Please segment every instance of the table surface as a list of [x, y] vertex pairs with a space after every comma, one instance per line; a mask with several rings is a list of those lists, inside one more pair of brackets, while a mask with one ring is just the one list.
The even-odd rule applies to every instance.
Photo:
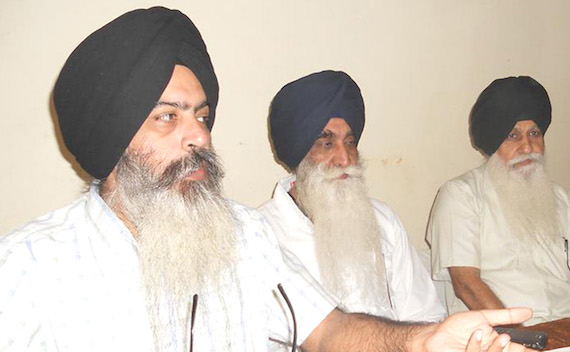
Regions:
[[542, 323], [522, 328], [520, 328], [524, 330], [541, 331], [546, 331], [548, 334], [548, 338], [547, 342], [546, 349], [547, 350], [570, 346], [570, 317], [562, 319], [545, 323]]

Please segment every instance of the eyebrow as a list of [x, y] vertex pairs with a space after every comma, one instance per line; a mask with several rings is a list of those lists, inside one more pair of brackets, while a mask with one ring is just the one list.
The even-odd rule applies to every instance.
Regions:
[[[535, 130], [535, 129], [540, 131], [541, 133], [542, 131], [535, 122], [528, 130], [529, 131]], [[511, 134], [513, 132], [522, 132], [522, 130], [516, 127], [515, 127], [511, 130]]]
[[[319, 135], [317, 138], [317, 139], [324, 138], [330, 138], [335, 136], [335, 133], [329, 130], [323, 130]], [[353, 131], [349, 131], [345, 136], [344, 138], [351, 137], [355, 136]]]
[[194, 107], [186, 103], [181, 102], [159, 101], [155, 104], [155, 105], [153, 109], [164, 106], [168, 106], [183, 110], [183, 111], [192, 110], [196, 112], [206, 107], [209, 107], [209, 103], [206, 101], [201, 102], [201, 103]]
[[324, 130], [319, 134], [318, 138], [326, 138], [333, 137], [335, 135], [332, 131], [328, 130]]

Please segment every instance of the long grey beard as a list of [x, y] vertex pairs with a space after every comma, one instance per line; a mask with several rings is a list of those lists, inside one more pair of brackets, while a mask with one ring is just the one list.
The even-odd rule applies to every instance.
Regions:
[[[385, 274], [384, 259], [381, 249], [380, 238], [380, 229], [363, 181], [363, 169], [361, 165], [344, 168], [326, 168], [323, 164], [315, 165], [305, 158], [297, 168], [297, 203], [314, 224], [314, 236], [316, 256], [323, 285], [341, 299], [355, 294], [355, 288], [361, 290], [359, 299], [363, 306], [370, 307], [378, 306], [379, 300], [385, 302], [388, 297]], [[349, 178], [342, 180], [336, 179], [345, 172]]]
[[[235, 275], [228, 275], [237, 262], [235, 231], [236, 227], [235, 216], [230, 206], [222, 196], [221, 181], [223, 174], [214, 152], [209, 150], [195, 150], [190, 156], [173, 162], [160, 173], [150, 166], [152, 153], [142, 154], [126, 153], [118, 163], [117, 186], [113, 199], [136, 228], [142, 281], [146, 293], [149, 318], [158, 351], [177, 350], [188, 350], [190, 307], [193, 294], [200, 293], [198, 311], [205, 320], [209, 317], [208, 306], [221, 306], [224, 311], [232, 304], [226, 297], [236, 297], [237, 291], [235, 282], [231, 280]], [[230, 347], [228, 324], [217, 322], [212, 328], [222, 349]], [[202, 181], [185, 181], [184, 178], [202, 166], [206, 167], [208, 177]], [[214, 293], [207, 296], [206, 292]]]
[[561, 238], [561, 231], [556, 199], [553, 186], [544, 169], [542, 154], [532, 154], [528, 157], [535, 161], [531, 164], [519, 169], [514, 169], [512, 165], [527, 158], [526, 156], [515, 159], [506, 164], [495, 154], [488, 159], [487, 167], [491, 180], [496, 190], [500, 205], [506, 221], [515, 236], [521, 243], [523, 248], [533, 248], [528, 244], [534, 244], [538, 241], [550, 245]]

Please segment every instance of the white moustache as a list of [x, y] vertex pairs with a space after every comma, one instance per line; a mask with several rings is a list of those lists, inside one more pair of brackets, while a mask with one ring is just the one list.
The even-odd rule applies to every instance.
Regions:
[[541, 163], [543, 158], [544, 157], [540, 154], [536, 153], [530, 153], [532, 154], [518, 156], [508, 161], [507, 164], [510, 168], [517, 164], [529, 160], [533, 162], [537, 162]]
[[361, 178], [363, 174], [363, 168], [360, 164], [355, 166], [349, 166], [344, 168], [340, 167], [326, 167], [321, 164], [318, 167], [318, 173], [326, 180], [335, 180], [345, 174], [350, 177], [355, 178]]

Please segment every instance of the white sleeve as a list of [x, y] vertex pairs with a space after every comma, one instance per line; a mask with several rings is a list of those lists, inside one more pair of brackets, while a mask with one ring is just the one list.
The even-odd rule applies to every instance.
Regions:
[[466, 266], [480, 268], [480, 218], [476, 211], [474, 195], [455, 182], [444, 184], [439, 191], [433, 206], [427, 230], [427, 239], [431, 242], [432, 254], [432, 275], [435, 280], [450, 280], [447, 268], [455, 266]]
[[265, 219], [258, 214], [261, 226], [257, 231], [263, 233], [262, 249], [265, 267], [259, 269], [266, 278], [266, 284], [272, 292], [272, 298], [267, 302], [268, 318], [268, 332], [271, 340], [276, 340], [288, 343], [292, 342], [294, 325], [291, 318], [291, 313], [283, 297], [277, 288], [277, 284], [281, 284], [292, 306], [296, 318], [297, 334], [297, 342], [299, 346], [338, 304], [337, 299], [327, 293], [321, 285], [317, 283], [295, 256], [285, 249], [280, 249], [272, 229]]
[[398, 320], [407, 321], [439, 321], [446, 317], [446, 311], [437, 295], [434, 285], [427, 269], [422, 262], [416, 249], [410, 242], [405, 229], [397, 215], [388, 208], [383, 211], [385, 217], [381, 223], [381, 229], [384, 233], [385, 239], [389, 248], [389, 253], [385, 253], [385, 259], [393, 302], [396, 308]]

